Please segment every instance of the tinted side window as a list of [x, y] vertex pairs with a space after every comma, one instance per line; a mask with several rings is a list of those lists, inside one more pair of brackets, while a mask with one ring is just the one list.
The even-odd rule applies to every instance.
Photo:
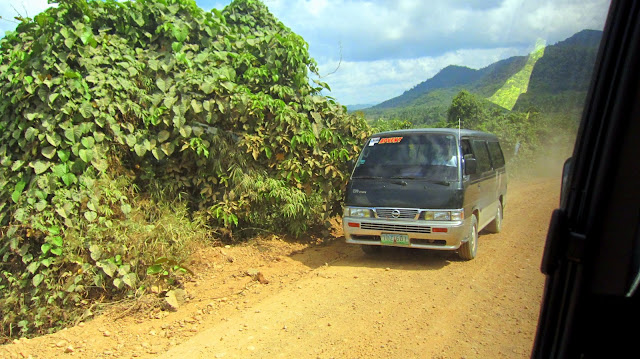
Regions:
[[461, 140], [461, 146], [462, 156], [469, 154], [472, 154], [471, 145], [470, 146], [470, 141], [466, 139], [462, 139], [464, 140]]
[[492, 161], [493, 162], [494, 168], [500, 168], [504, 166], [505, 162], [504, 157], [502, 151], [498, 142], [487, 142]]
[[491, 169], [491, 164], [488, 150], [485, 141], [479, 140], [472, 140], [472, 146], [473, 150], [477, 163], [477, 172], [480, 173], [487, 171]]

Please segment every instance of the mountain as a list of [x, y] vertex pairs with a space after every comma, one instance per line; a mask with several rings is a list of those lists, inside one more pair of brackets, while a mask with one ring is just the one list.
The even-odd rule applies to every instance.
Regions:
[[374, 106], [376, 104], [355, 104], [353, 105], [346, 105], [348, 111], [350, 112], [360, 110]]
[[593, 30], [584, 30], [565, 40], [546, 48], [544, 56], [538, 61], [533, 69], [529, 83], [528, 91], [520, 96], [514, 108], [516, 110], [522, 110], [532, 106], [538, 108], [546, 107], [548, 112], [561, 112], [566, 110], [567, 104], [572, 108], [582, 109], [587, 91], [590, 84], [592, 71], [596, 58], [602, 32]]
[[371, 119], [379, 118], [408, 120], [417, 125], [429, 125], [443, 120], [454, 96], [462, 90], [466, 90], [475, 95], [486, 99], [509, 110], [520, 110], [532, 107], [547, 111], [567, 111], [566, 106], [568, 99], [572, 110], [580, 111], [585, 97], [602, 32], [593, 30], [584, 30], [567, 39], [546, 47], [540, 45], [528, 56], [517, 56], [499, 61], [481, 69], [472, 69], [467, 67], [451, 65], [446, 67], [431, 78], [406, 91], [401, 95], [364, 110], [365, 115]]
[[383, 102], [373, 107], [377, 109], [390, 108], [409, 105], [413, 101], [430, 92], [437, 89], [456, 87], [462, 85], [472, 82], [479, 78], [479, 71], [467, 67], [451, 65], [443, 69], [430, 79], [419, 84], [410, 90], [406, 91], [400, 96]]

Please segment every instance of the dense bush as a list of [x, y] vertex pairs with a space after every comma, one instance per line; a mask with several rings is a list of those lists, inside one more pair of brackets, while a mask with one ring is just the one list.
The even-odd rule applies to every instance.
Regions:
[[[196, 239], [205, 239], [207, 226], [260, 228], [298, 234], [338, 211], [347, 173], [346, 161], [354, 156], [369, 130], [364, 118], [347, 115], [346, 108], [318, 93], [328, 85], [317, 81], [312, 86], [308, 74], [317, 72], [304, 40], [280, 23], [260, 1], [235, 0], [222, 11], [205, 12], [188, 0], [165, 0], [133, 2], [68, 0], [22, 23], [0, 41], [0, 315], [2, 322], [0, 336], [39, 334], [75, 319], [94, 299], [136, 294], [141, 288], [148, 269], [160, 257], [182, 253], [184, 230], [194, 231]], [[185, 225], [178, 231], [169, 217], [182, 219]], [[184, 258], [172, 258], [172, 264]]]

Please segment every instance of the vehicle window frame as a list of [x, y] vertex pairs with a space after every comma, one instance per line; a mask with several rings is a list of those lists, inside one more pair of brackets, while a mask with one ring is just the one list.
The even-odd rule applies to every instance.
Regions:
[[[492, 170], [493, 166], [490, 155], [487, 145], [486, 140], [482, 139], [471, 139], [471, 148], [477, 163], [477, 173], [484, 173]], [[484, 161], [478, 154], [483, 151], [480, 149], [483, 149], [486, 156]], [[477, 145], [480, 147], [476, 147], [476, 143], [481, 143], [481, 145]]]
[[[491, 159], [492, 165], [494, 169], [504, 167], [506, 164], [503, 151], [502, 150], [499, 141], [487, 141], [487, 145]], [[495, 154], [492, 150], [492, 144], [496, 146], [494, 146]], [[496, 157], [498, 158], [494, 158], [494, 156]]]

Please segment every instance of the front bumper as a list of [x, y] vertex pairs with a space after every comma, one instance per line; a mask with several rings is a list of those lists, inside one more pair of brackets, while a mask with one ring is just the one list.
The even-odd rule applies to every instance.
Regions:
[[459, 248], [465, 239], [468, 225], [465, 221], [435, 221], [413, 220], [391, 220], [375, 218], [347, 217], [343, 217], [343, 230], [347, 243], [367, 245], [383, 245], [381, 242], [381, 234], [385, 233], [396, 234], [405, 234], [409, 236], [410, 245], [395, 245], [403, 247], [444, 250], [455, 250]]

